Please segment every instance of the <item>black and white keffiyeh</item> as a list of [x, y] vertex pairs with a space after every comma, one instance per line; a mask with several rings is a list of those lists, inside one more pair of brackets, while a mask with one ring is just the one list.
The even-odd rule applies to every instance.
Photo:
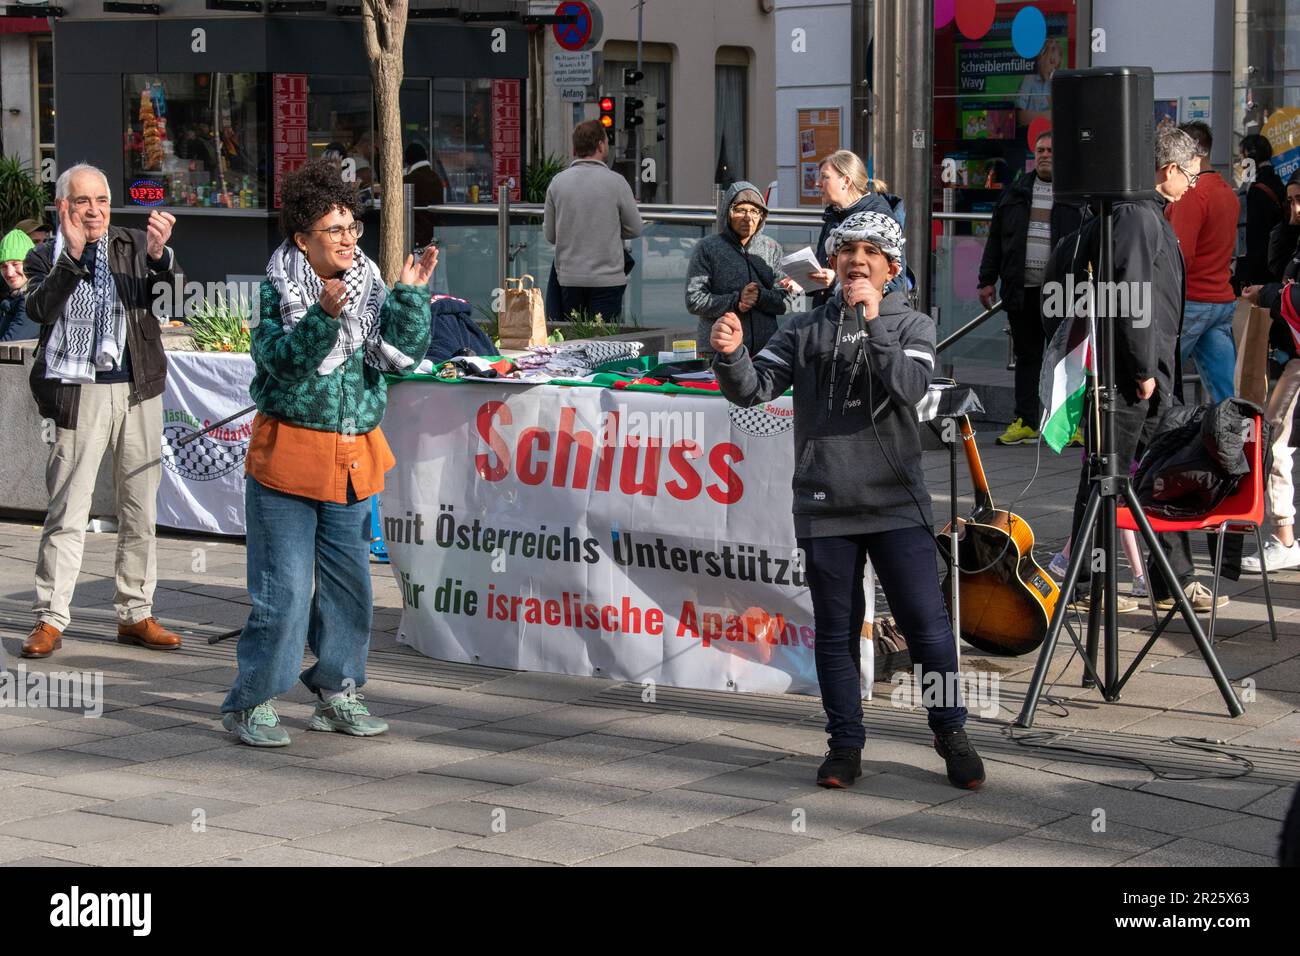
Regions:
[[[78, 281], [64, 306], [62, 316], [54, 323], [45, 351], [46, 377], [70, 384], [93, 384], [97, 371], [111, 371], [120, 365], [126, 340], [126, 311], [119, 298], [109, 264], [107, 231], [96, 243], [96, 252], [91, 282]], [[52, 261], [57, 262], [64, 249], [63, 234], [57, 233]]]
[[[318, 375], [329, 375], [360, 349], [364, 350], [364, 363], [382, 372], [399, 372], [414, 364], [412, 359], [382, 339], [380, 332], [380, 312], [388, 293], [376, 266], [357, 247], [352, 266], [341, 276], [347, 288], [347, 301], [339, 317], [341, 328], [336, 344], [318, 367]], [[305, 254], [287, 239], [272, 255], [267, 267], [267, 277], [279, 293], [281, 317], [284, 330], [289, 332], [319, 299], [324, 283], [311, 266]]]

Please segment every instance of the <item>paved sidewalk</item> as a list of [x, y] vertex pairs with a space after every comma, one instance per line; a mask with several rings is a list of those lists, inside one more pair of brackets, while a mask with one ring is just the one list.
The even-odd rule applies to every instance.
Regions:
[[[363, 740], [305, 731], [310, 699], [301, 687], [282, 702], [293, 746], [271, 752], [239, 746], [220, 728], [218, 707], [233, 677], [234, 642], [207, 645], [205, 637], [242, 625], [247, 611], [242, 542], [170, 535], [159, 540], [158, 614], [188, 637], [183, 650], [167, 655], [115, 643], [111, 606], [114, 535], [89, 535], [75, 618], [61, 652], [46, 661], [20, 661], [18, 647], [29, 624], [37, 527], [0, 522], [0, 634], [10, 670], [102, 672], [105, 712], [96, 720], [65, 711], [0, 707], [0, 862], [9, 865], [427, 865], [1272, 865], [1281, 822], [1300, 771], [1300, 573], [1277, 575], [1278, 643], [1270, 641], [1257, 576], [1226, 586], [1234, 601], [1221, 613], [1219, 655], [1233, 683], [1254, 690], [1244, 717], [1230, 720], [1185, 632], [1164, 636], [1117, 704], [1079, 687], [1079, 665], [1064, 646], [1053, 663], [1053, 701], [1042, 704], [1033, 734], [1009, 729], [1036, 657], [990, 659], [970, 651], [964, 667], [1000, 675], [1000, 712], [969, 727], [987, 762], [989, 784], [974, 795], [948, 786], [920, 711], [892, 705], [890, 684], [880, 683], [869, 707], [865, 778], [851, 792], [822, 791], [810, 782], [826, 745], [815, 697], [740, 695], [659, 688], [655, 703], [643, 702], [639, 685], [436, 662], [396, 644], [400, 597], [387, 566], [373, 567], [376, 607], [367, 700], [393, 727], [385, 737]], [[1015, 508], [1035, 526], [1044, 563], [1067, 534], [1078, 457], [1043, 452], [1039, 479]], [[1033, 469], [1035, 448], [996, 449], [980, 441], [997, 501], [1010, 506]], [[947, 454], [926, 455], [937, 516], [946, 514]], [[1240, 759], [1169, 743], [1174, 736], [1223, 740]], [[1122, 633], [1122, 664], [1146, 641], [1141, 631]]]

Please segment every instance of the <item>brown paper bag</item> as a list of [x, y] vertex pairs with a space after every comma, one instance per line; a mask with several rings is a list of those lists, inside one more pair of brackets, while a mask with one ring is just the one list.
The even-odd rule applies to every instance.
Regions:
[[1240, 299], [1234, 314], [1233, 327], [1236, 344], [1236, 365], [1234, 375], [1235, 392], [1238, 397], [1266, 407], [1269, 384], [1268, 371], [1269, 335], [1271, 320], [1269, 310], [1251, 305], [1246, 299]]
[[517, 278], [507, 278], [502, 312], [499, 316], [498, 330], [501, 349], [522, 349], [547, 343], [548, 333], [542, 291], [534, 285], [534, 278], [530, 274]]

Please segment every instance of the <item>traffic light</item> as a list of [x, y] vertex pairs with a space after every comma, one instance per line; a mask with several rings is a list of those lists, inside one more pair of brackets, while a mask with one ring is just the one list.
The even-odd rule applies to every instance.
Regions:
[[645, 105], [643, 100], [637, 97], [627, 96], [624, 100], [624, 128], [631, 130], [643, 124], [644, 119], [641, 113]]
[[623, 84], [625, 88], [631, 88], [639, 86], [644, 77], [644, 72], [633, 68], [625, 68], [623, 72]]
[[599, 99], [599, 107], [600, 113], [599, 120], [606, 133], [610, 146], [614, 146], [616, 133], [615, 122], [616, 100], [612, 97], [606, 96]]
[[666, 141], [667, 104], [652, 97], [646, 97], [645, 114], [654, 120], [654, 134], [652, 139], [648, 129], [646, 139], [652, 143]]

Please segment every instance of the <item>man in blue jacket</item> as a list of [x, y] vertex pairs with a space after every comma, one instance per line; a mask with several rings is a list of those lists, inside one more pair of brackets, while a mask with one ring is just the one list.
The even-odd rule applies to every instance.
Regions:
[[956, 644], [938, 584], [932, 514], [921, 462], [922, 448], [915, 405], [927, 394], [935, 362], [935, 325], [931, 318], [911, 308], [903, 292], [882, 292], [899, 271], [903, 238], [898, 222], [879, 212], [864, 212], [848, 217], [830, 233], [825, 247], [840, 284], [826, 304], [783, 323], [764, 349], [752, 357], [743, 344], [741, 323], [731, 312], [713, 325], [714, 366], [722, 393], [734, 404], [749, 406], [773, 400], [793, 385], [796, 468], [793, 478], [795, 531], [803, 555], [813, 600], [818, 681], [828, 719], [829, 752], [817, 775], [819, 785], [835, 788], [851, 785], [861, 773], [861, 752], [865, 742], [858, 657], [865, 606], [863, 576], [868, 556], [925, 684], [937, 683], [946, 690], [927, 714], [937, 752], [946, 760], [949, 781], [964, 789], [977, 789], [984, 781], [984, 765], [963, 730], [967, 714], [958, 690]]

